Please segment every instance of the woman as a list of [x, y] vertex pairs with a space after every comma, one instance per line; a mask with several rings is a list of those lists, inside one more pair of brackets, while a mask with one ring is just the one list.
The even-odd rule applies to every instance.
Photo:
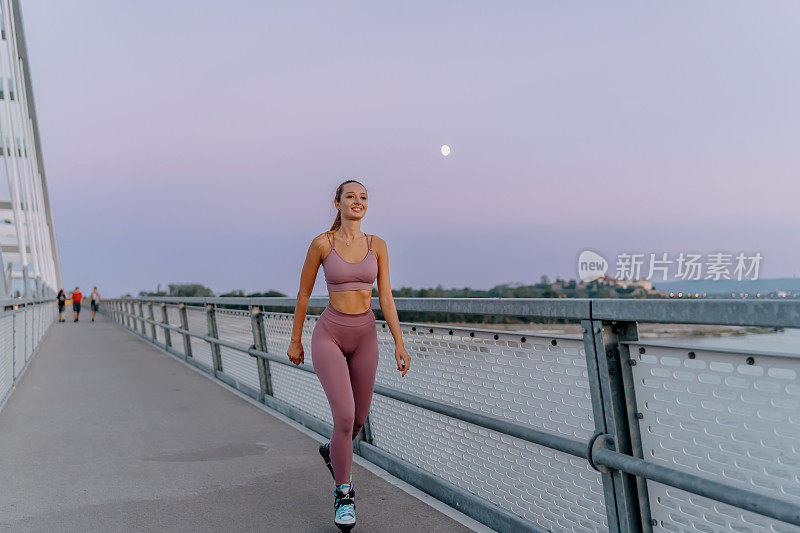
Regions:
[[57, 302], [59, 317], [59, 322], [65, 322], [64, 313], [65, 309], [66, 295], [63, 289], [60, 289], [57, 295]]
[[312, 334], [311, 344], [313, 366], [328, 399], [334, 423], [332, 440], [320, 447], [320, 452], [334, 478], [335, 524], [344, 532], [355, 526], [355, 495], [350, 474], [352, 458], [352, 440], [357, 436], [365, 422], [371, 401], [378, 359], [377, 332], [371, 306], [372, 286], [377, 277], [380, 306], [394, 340], [397, 369], [404, 376], [409, 369], [411, 360], [404, 346], [389, 278], [387, 245], [381, 238], [361, 232], [361, 223], [367, 211], [367, 192], [364, 186], [355, 180], [348, 180], [339, 185], [335, 193], [334, 204], [338, 212], [330, 231], [320, 234], [312, 240], [302, 269], [290, 343], [286, 354], [295, 365], [303, 363], [304, 355], [301, 337], [309, 300], [319, 267], [322, 262], [330, 302], [318, 319]]

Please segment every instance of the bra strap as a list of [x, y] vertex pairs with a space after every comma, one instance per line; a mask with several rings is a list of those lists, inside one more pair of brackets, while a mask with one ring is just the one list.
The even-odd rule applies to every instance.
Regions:
[[330, 244], [331, 244], [332, 250], [336, 251], [335, 250], [334, 243], [332, 239], [332, 235], [330, 233], [326, 233], [327, 236]]
[[372, 235], [368, 235], [369, 239], [368, 240], [368, 251], [371, 250]]

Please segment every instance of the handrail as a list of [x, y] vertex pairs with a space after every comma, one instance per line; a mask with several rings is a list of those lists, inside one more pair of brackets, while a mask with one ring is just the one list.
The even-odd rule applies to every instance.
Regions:
[[[656, 323], [679, 323], [800, 328], [800, 300], [761, 299], [750, 301], [726, 300], [622, 299], [510, 298], [421, 298], [395, 297], [397, 311], [502, 315], [581, 320], [630, 321]], [[120, 300], [209, 305], [237, 305], [271, 307], [295, 307], [298, 298], [288, 297], [125, 297]], [[311, 297], [309, 301], [309, 308], [325, 308], [329, 303], [328, 297]], [[380, 310], [379, 300], [374, 296], [371, 300], [371, 309]]]

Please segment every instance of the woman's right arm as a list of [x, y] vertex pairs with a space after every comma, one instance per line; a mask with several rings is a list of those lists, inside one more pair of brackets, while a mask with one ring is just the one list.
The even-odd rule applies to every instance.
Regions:
[[292, 330], [289, 346], [287, 354], [291, 361], [297, 365], [303, 363], [304, 355], [301, 339], [309, 301], [315, 282], [324, 251], [324, 236], [320, 235], [313, 240], [308, 248], [307, 255], [301, 273], [299, 291], [298, 291]]

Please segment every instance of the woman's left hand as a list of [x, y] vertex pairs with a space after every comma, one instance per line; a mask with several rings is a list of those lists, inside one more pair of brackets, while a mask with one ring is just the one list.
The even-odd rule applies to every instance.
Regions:
[[395, 357], [397, 364], [397, 370], [402, 372], [402, 376], [405, 376], [406, 372], [410, 369], [411, 359], [404, 346], [395, 346]]

